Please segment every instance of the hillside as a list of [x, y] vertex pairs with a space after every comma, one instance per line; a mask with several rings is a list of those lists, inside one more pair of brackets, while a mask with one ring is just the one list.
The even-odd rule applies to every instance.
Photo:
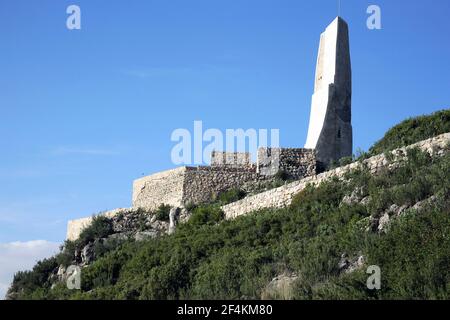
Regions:
[[395, 126], [388, 131], [383, 138], [378, 141], [370, 148], [369, 152], [371, 155], [375, 155], [417, 142], [443, 133], [450, 132], [450, 109], [446, 109], [426, 116], [421, 116], [408, 119]]
[[[158, 236], [150, 239], [122, 238], [113, 235], [118, 222], [105, 218], [96, 218], [92, 226], [85, 230], [78, 241], [66, 243], [60, 254], [40, 262], [30, 271], [17, 273], [8, 294], [9, 299], [250, 299], [271, 298], [296, 299], [450, 299], [450, 151], [438, 157], [431, 157], [426, 153], [412, 148], [406, 160], [390, 170], [373, 177], [365, 168], [348, 173], [343, 180], [333, 179], [314, 188], [309, 187], [297, 194], [290, 207], [281, 209], [267, 209], [231, 220], [224, 220], [219, 205], [237, 200], [243, 196], [238, 190], [232, 190], [209, 205], [189, 209], [192, 214], [188, 221], [179, 225], [173, 234]], [[370, 154], [378, 154], [450, 131], [450, 109], [430, 115], [406, 120], [387, 132], [385, 136], [370, 149]], [[121, 222], [125, 227], [145, 232], [146, 220], [163, 225], [168, 219], [168, 208], [162, 207], [156, 212], [137, 212]], [[81, 290], [68, 290], [63, 281], [65, 267], [73, 263], [82, 264]], [[376, 264], [381, 269], [382, 285], [381, 290], [368, 290], [366, 268]], [[89, 245], [93, 251], [91, 259], [79, 261], [80, 252]]]

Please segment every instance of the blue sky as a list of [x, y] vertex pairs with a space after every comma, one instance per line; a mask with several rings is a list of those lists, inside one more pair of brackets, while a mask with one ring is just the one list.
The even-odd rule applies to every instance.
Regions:
[[[174, 143], [170, 141], [171, 132], [178, 128], [192, 129], [194, 120], [202, 120], [205, 128], [279, 128], [281, 145], [303, 147], [306, 138], [319, 35], [337, 14], [336, 0], [299, 1], [295, 0], [214, 0], [108, 1], [92, 0], [50, 1], [1, 0], [0, 5], [0, 243], [37, 240], [61, 242], [65, 236], [67, 220], [90, 215], [103, 210], [130, 206], [132, 180], [138, 177], [172, 167], [170, 153]], [[405, 118], [448, 108], [450, 99], [450, 51], [449, 30], [450, 2], [446, 0], [422, 1], [374, 1], [342, 0], [342, 16], [349, 23], [353, 76], [353, 112], [354, 148], [368, 149], [389, 128]], [[82, 29], [71, 31], [66, 28], [66, 8], [71, 4], [79, 5], [82, 13]], [[378, 4], [382, 11], [382, 30], [369, 30], [366, 26], [368, 4]]]

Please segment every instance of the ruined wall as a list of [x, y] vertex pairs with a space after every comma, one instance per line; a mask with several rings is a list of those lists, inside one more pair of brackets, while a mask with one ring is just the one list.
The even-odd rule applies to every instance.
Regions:
[[[79, 236], [83, 229], [90, 225], [93, 219], [93, 216], [88, 217], [69, 221], [68, 220], [66, 239], [72, 241], [76, 240]], [[126, 208], [118, 208], [120, 209], [116, 209], [109, 211], [104, 212], [99, 214], [99, 215], [111, 218], [121, 213], [129, 212], [132, 209]]]
[[348, 172], [364, 165], [368, 167], [372, 174], [376, 174], [383, 170], [392, 168], [398, 165], [400, 160], [405, 158], [407, 149], [416, 147], [433, 155], [438, 156], [450, 151], [449, 149], [450, 139], [450, 132], [403, 148], [392, 151], [393, 160], [389, 161], [384, 154], [378, 155], [365, 160], [361, 163], [355, 162], [346, 166], [331, 170], [318, 175], [311, 176], [284, 186], [251, 196], [230, 204], [223, 206], [222, 209], [227, 219], [232, 219], [238, 216], [266, 208], [278, 208], [288, 206], [291, 202], [294, 196], [305, 188], [309, 184], [316, 185], [333, 177], [341, 177]]
[[213, 151], [211, 154], [211, 161], [210, 165], [214, 167], [219, 166], [223, 167], [244, 168], [252, 168], [253, 166], [251, 159], [251, 154], [247, 152], [225, 152]]
[[183, 203], [183, 191], [187, 166], [174, 169], [158, 173], [138, 179], [133, 182], [133, 187], [132, 206], [145, 208], [149, 210], [153, 210], [157, 208], [162, 204], [167, 204], [176, 207], [181, 207]]
[[187, 204], [192, 203], [198, 204], [204, 202], [208, 202], [220, 193], [228, 189], [238, 187], [249, 181], [256, 181], [260, 178], [256, 171], [255, 167], [248, 168], [244, 167], [212, 166], [201, 166], [197, 167], [183, 167], [151, 175], [134, 181], [133, 186], [133, 207], [141, 207], [149, 210], [153, 210], [164, 204], [176, 207], [181, 207]]
[[188, 167], [186, 172], [184, 184], [183, 199], [184, 204], [193, 203], [199, 203], [206, 202], [212, 199], [220, 193], [231, 188], [237, 188], [241, 186], [246, 182], [251, 181], [256, 181], [260, 178], [255, 169], [249, 170], [240, 168], [220, 167], [209, 167], [203, 166], [201, 167]]
[[289, 175], [290, 178], [299, 179], [316, 174], [317, 166], [315, 151], [311, 149], [299, 148], [258, 148], [257, 165], [257, 170], [261, 175], [272, 176], [276, 174], [280, 171], [284, 172]]
[[251, 182], [258, 182], [270, 180], [280, 170], [288, 173], [291, 178], [299, 179], [316, 173], [316, 162], [314, 150], [299, 148], [259, 148], [258, 153], [258, 162], [257, 166], [251, 163], [250, 153], [237, 153], [213, 152], [211, 159], [211, 166], [183, 167], [158, 173], [135, 180], [133, 184], [133, 197], [132, 206], [153, 210], [164, 204], [176, 207], [181, 207], [189, 203], [197, 204], [210, 201], [220, 193], [231, 188], [238, 188]]
[[[239, 187], [253, 181], [258, 182], [271, 177], [260, 175], [254, 170], [248, 170], [233, 168], [207, 167], [183, 167], [159, 173], [136, 180], [133, 185], [133, 208], [112, 210], [101, 214], [108, 217], [113, 217], [122, 212], [137, 211], [137, 207], [156, 208], [162, 203], [168, 204], [172, 206], [179, 207], [190, 202], [202, 202], [210, 200], [213, 195], [230, 188]], [[272, 207], [276, 208], [288, 206], [296, 194], [302, 190], [309, 184], [316, 185], [333, 177], [342, 177], [345, 173], [365, 165], [374, 175], [383, 170], [390, 169], [398, 166], [401, 160], [405, 158], [407, 149], [416, 147], [435, 156], [440, 156], [450, 151], [450, 132], [403, 148], [392, 151], [393, 159], [389, 161], [384, 154], [378, 155], [363, 161], [362, 163], [356, 162], [349, 165], [325, 172], [321, 174], [310, 176], [275, 189], [272, 189], [221, 207], [227, 219], [232, 219], [238, 216], [266, 208]], [[92, 217], [68, 221], [67, 239], [72, 240], [77, 239], [82, 230], [92, 222]]]

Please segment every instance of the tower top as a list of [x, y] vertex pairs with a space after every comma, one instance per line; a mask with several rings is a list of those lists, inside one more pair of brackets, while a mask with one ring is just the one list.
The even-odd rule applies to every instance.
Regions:
[[307, 139], [305, 147], [315, 149], [319, 160], [325, 165], [334, 160], [336, 161], [343, 157], [351, 156], [352, 152], [351, 102], [351, 70], [349, 46], [348, 24], [338, 15], [326, 28], [320, 37], [320, 42], [317, 60], [314, 91], [312, 99], [310, 120]]

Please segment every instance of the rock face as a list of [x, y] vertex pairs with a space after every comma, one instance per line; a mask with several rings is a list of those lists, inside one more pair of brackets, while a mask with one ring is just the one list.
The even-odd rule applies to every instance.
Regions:
[[364, 266], [365, 262], [365, 258], [361, 255], [355, 258], [349, 258], [347, 254], [345, 253], [341, 255], [341, 259], [338, 265], [340, 272], [349, 273], [351, 273], [359, 269]]
[[168, 233], [170, 234], [174, 233], [176, 227], [179, 210], [179, 208], [172, 208], [170, 209], [169, 218], [169, 226]]
[[296, 274], [283, 273], [272, 279], [272, 280], [263, 290], [261, 295], [261, 299], [265, 300], [272, 299], [288, 300], [292, 299], [293, 293], [293, 287], [295, 282], [298, 278]]
[[350, 53], [349, 46], [348, 25], [342, 18], [337, 17], [326, 29], [321, 35], [316, 70], [314, 93], [312, 97], [310, 120], [307, 139], [305, 148], [315, 149], [318, 161], [326, 165], [333, 161], [352, 155], [351, 97], [352, 93]]
[[82, 265], [87, 265], [94, 261], [95, 257], [94, 252], [94, 248], [95, 244], [91, 242], [92, 243], [88, 243], [82, 250], [81, 253]]

